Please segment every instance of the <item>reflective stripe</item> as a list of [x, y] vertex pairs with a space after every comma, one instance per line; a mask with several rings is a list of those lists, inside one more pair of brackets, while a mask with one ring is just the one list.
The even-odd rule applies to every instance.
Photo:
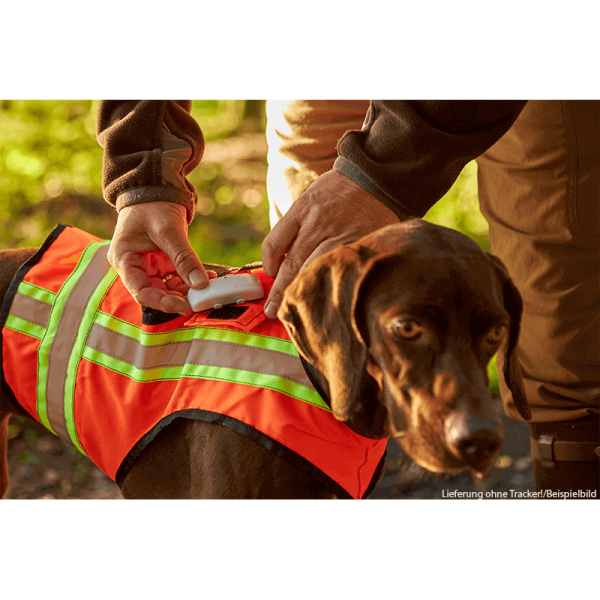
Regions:
[[[81, 357], [82, 345], [81, 325], [86, 316], [96, 311], [108, 287], [103, 291], [98, 287], [101, 282], [110, 285], [105, 279], [111, 268], [106, 257], [109, 241], [91, 243], [81, 255], [78, 265], [65, 282], [56, 297], [51, 311], [47, 329], [38, 351], [38, 377], [37, 412], [42, 422], [60, 437], [69, 438], [81, 452], [85, 453], [77, 437], [74, 422], [72, 393], [77, 365]], [[112, 282], [115, 276], [113, 271], [108, 279]]]
[[[314, 388], [303, 368], [297, 350], [291, 341], [264, 335], [205, 326], [175, 329], [169, 332], [157, 333], [143, 332], [141, 328], [105, 313], [98, 311], [85, 353], [85, 358], [139, 382], [177, 379], [183, 376], [188, 377], [238, 382], [276, 390], [329, 411], [329, 407]], [[245, 374], [232, 375], [234, 370], [239, 370]], [[290, 382], [283, 384], [279, 379]]]
[[126, 336], [95, 323], [91, 330], [86, 346], [130, 364], [140, 370], [147, 370], [165, 367], [183, 366], [187, 364], [197, 364], [227, 367], [284, 377], [314, 390], [298, 358], [272, 350], [243, 345], [238, 343], [218, 341], [210, 339], [195, 338], [190, 340], [179, 340], [164, 344], [145, 346], [137, 339]]
[[5, 325], [8, 328], [41, 340], [44, 336], [53, 303], [56, 295], [52, 292], [31, 284], [25, 281], [21, 281], [12, 303]]
[[38, 325], [44, 329], [47, 325], [52, 308], [52, 304], [21, 293], [19, 286], [19, 290], [15, 295], [11, 308], [10, 313], [13, 317], [17, 317], [25, 321]]
[[41, 340], [45, 334], [46, 328], [9, 314], [6, 322], [5, 327], [35, 338]]
[[298, 357], [297, 349], [291, 341], [269, 336], [206, 326], [181, 328], [162, 333], [146, 333], [139, 327], [126, 322], [111, 315], [99, 311], [94, 322], [107, 328], [140, 341], [142, 345], [147, 346], [166, 344], [176, 341], [187, 341], [198, 338], [222, 342], [228, 342], [270, 350]]
[[[313, 387], [302, 366], [297, 350], [291, 341], [264, 335], [203, 326], [190, 328], [182, 328], [162, 333], [145, 333], [141, 328], [99, 311], [87, 345], [86, 358], [140, 382], [175, 379], [182, 376], [208, 379], [234, 381], [281, 391], [296, 398], [329, 411], [330, 409]], [[244, 371], [245, 375], [225, 375], [225, 369]], [[289, 384], [280, 383], [278, 379], [288, 380]], [[252, 373], [266, 376], [257, 377]]]
[[[178, 379], [182, 377], [229, 381], [272, 389], [328, 410], [329, 408], [316, 391], [307, 376], [299, 358], [268, 349], [210, 339], [194, 338], [190, 340], [175, 341], [157, 345], [144, 345], [137, 339], [112, 330], [100, 325], [96, 322], [90, 332], [84, 353], [85, 358], [137, 381], [143, 382]], [[194, 328], [195, 333], [203, 334], [203, 328]]]
[[51, 304], [54, 302], [56, 295], [55, 293], [25, 281], [21, 281], [18, 288], [18, 292], [31, 298], [33, 298], [46, 303]]

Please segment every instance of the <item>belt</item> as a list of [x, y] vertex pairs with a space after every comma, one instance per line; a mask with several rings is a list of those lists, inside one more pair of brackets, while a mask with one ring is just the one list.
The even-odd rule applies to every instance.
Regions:
[[555, 440], [551, 435], [540, 435], [539, 440], [531, 438], [531, 453], [533, 458], [547, 464], [543, 466], [554, 466], [554, 461], [563, 461], [592, 462], [600, 460], [600, 442], [585, 442], [563, 441]]

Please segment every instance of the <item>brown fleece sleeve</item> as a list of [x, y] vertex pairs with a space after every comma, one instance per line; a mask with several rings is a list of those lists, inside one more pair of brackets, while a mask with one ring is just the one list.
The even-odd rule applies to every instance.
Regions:
[[339, 142], [335, 168], [367, 189], [398, 214], [406, 212], [421, 218], [450, 188], [465, 165], [488, 149], [506, 133], [525, 106], [526, 101], [418, 101], [372, 100], [362, 131], [348, 131]]
[[193, 219], [197, 198], [196, 190], [186, 177], [200, 162], [204, 149], [204, 139], [199, 126], [190, 114], [191, 101], [100, 101], [97, 119], [97, 140], [104, 149], [103, 160], [103, 191], [105, 199], [119, 211], [124, 207], [145, 202], [164, 201], [179, 203], [186, 207], [189, 223]]

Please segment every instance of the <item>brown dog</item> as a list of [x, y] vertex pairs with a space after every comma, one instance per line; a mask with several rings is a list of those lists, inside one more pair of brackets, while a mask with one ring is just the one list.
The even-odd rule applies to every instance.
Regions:
[[[328, 393], [334, 415], [356, 433], [372, 438], [395, 437], [415, 462], [434, 472], [456, 472], [466, 469], [481, 477], [489, 471], [503, 440], [500, 402], [494, 401], [488, 391], [487, 363], [498, 350], [515, 403], [525, 418], [529, 418], [514, 354], [521, 312], [519, 296], [502, 265], [462, 234], [418, 220], [384, 228], [346, 247], [339, 248], [313, 261], [289, 287], [279, 312], [299, 352], [312, 367], [311, 374]], [[178, 418], [165, 428], [135, 462], [120, 487], [125, 498], [332, 498], [336, 495], [300, 468], [255, 442], [220, 424]], [[0, 417], [0, 493], [4, 494], [8, 484], [6, 461], [7, 424], [10, 413], [23, 414], [3, 396]], [[4, 295], [17, 268], [34, 250], [0, 252], [0, 295]]]
[[487, 473], [502, 442], [501, 406], [493, 401], [488, 391], [487, 363], [498, 350], [515, 403], [525, 418], [529, 417], [515, 357], [521, 311], [521, 299], [500, 261], [481, 251], [473, 241], [458, 232], [414, 219], [402, 225], [388, 227], [314, 261], [288, 289], [279, 316], [285, 321], [300, 352], [329, 382], [332, 406], [337, 418], [367, 435], [392, 435], [418, 464], [434, 472], [453, 472], [470, 468], [477, 476]]

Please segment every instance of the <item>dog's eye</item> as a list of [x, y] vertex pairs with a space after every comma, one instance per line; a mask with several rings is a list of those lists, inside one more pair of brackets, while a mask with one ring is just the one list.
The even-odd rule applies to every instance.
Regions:
[[485, 338], [485, 343], [492, 346], [498, 345], [506, 336], [508, 332], [507, 325], [501, 324], [494, 327], [487, 332]]
[[424, 327], [417, 321], [409, 319], [402, 319], [394, 323], [393, 330], [395, 335], [401, 337], [406, 340], [416, 340], [420, 336], [424, 329]]

